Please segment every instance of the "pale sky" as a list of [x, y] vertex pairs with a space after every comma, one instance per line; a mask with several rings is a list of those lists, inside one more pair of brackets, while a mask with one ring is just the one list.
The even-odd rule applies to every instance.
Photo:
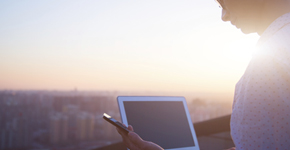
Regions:
[[0, 0], [0, 89], [32, 90], [36, 89], [61, 90], [69, 90], [75, 88], [82, 90], [148, 91], [175, 91], [198, 92], [233, 93], [235, 84], [242, 75], [251, 57], [252, 50], [260, 36], [256, 34], [245, 35], [229, 23], [222, 22], [220, 18], [221, 10], [214, 0], [146, 0], [142, 1], [130, 0], [22, 0], [16, 1]]

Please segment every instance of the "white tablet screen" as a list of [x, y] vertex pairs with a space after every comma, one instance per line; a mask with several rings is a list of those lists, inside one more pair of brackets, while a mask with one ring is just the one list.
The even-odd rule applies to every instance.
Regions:
[[191, 147], [195, 145], [192, 135], [187, 117], [183, 103], [180, 101], [125, 101], [124, 106], [127, 118], [128, 124], [133, 126], [135, 132], [139, 134], [144, 140], [148, 140], [158, 144], [165, 149], [171, 149], [185, 147]]

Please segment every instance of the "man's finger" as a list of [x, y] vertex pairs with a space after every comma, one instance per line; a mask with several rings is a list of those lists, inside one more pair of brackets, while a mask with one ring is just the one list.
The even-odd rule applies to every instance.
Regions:
[[131, 144], [128, 148], [131, 150], [143, 150], [141, 149], [135, 145], [131, 143]]
[[123, 142], [126, 146], [126, 147], [130, 147], [131, 143], [132, 143], [126, 134], [125, 136], [121, 130], [120, 136], [121, 134]]
[[120, 130], [117, 126], [116, 129], [120, 135], [121, 135], [125, 134], [121, 131], [121, 128]]
[[123, 142], [127, 148], [131, 149], [132, 150], [141, 150], [138, 146], [134, 145], [136, 144], [132, 142], [130, 138], [129, 140], [129, 137], [127, 135], [123, 135], [125, 134], [121, 131], [122, 134], [121, 134]]
[[128, 130], [133, 131], [134, 131], [133, 126], [129, 125], [128, 128]]
[[128, 136], [130, 140], [133, 144], [138, 146], [139, 148], [144, 146], [144, 142], [142, 138], [137, 134], [134, 132], [129, 132]]

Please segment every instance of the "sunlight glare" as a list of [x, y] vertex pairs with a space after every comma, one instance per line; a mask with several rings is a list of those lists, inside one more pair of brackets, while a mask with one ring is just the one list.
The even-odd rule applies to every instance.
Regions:
[[241, 62], [249, 62], [251, 58], [255, 48], [256, 40], [248, 39], [243, 38], [235, 41], [230, 44], [224, 49], [223, 54], [226, 58], [236, 61]]

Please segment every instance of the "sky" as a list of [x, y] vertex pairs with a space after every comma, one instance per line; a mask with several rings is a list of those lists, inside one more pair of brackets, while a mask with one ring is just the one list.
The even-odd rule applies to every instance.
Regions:
[[233, 94], [235, 85], [245, 70], [251, 58], [252, 52], [259, 38], [257, 34], [246, 35], [228, 22], [221, 22], [221, 9], [214, 0], [148, 0], [144, 1], [128, 0], [20, 0], [13, 1], [0, 0], [0, 89], [19, 90], [69, 90], [77, 88], [79, 90], [146, 91], [163, 91], [229, 93]]

